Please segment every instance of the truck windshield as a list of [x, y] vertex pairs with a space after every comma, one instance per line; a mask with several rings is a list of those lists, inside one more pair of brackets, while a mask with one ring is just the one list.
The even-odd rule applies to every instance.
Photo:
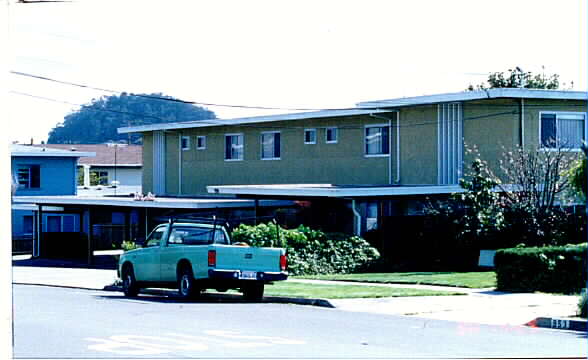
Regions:
[[195, 227], [183, 227], [174, 227], [169, 237], [168, 243], [171, 245], [177, 245], [181, 244], [186, 245], [206, 245], [212, 243], [223, 244], [227, 243], [224, 232], [221, 228], [217, 228], [214, 232], [214, 239], [212, 238], [213, 228]]

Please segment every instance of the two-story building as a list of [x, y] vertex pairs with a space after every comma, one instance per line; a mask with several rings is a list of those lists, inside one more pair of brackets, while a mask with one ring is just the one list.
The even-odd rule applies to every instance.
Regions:
[[[14, 198], [25, 196], [42, 196], [73, 195], [77, 193], [76, 177], [77, 171], [77, 162], [80, 157], [94, 157], [94, 153], [21, 145], [11, 145], [11, 163], [12, 181], [15, 188]], [[39, 220], [35, 205], [15, 204], [12, 207], [12, 234], [16, 251], [29, 251], [32, 243], [33, 234], [39, 231], [38, 226], [43, 226], [42, 230], [47, 233], [76, 232], [80, 230], [80, 218], [78, 214], [65, 213], [59, 208], [48, 209]]]
[[[329, 211], [338, 204], [347, 210], [343, 217], [334, 223], [339, 229], [361, 234], [382, 224], [382, 219], [419, 214], [425, 200], [459, 191], [458, 181], [471, 160], [464, 150], [466, 146], [476, 146], [481, 156], [492, 166], [496, 166], [504, 151], [519, 146], [549, 150], [561, 143], [577, 151], [586, 133], [587, 92], [505, 88], [364, 102], [351, 109], [318, 111], [233, 119], [171, 123], [121, 128], [119, 133], [141, 133], [143, 137], [143, 189], [158, 194], [178, 196], [193, 196], [209, 193], [254, 198], [280, 198], [305, 200], [324, 205], [325, 198], [330, 201], [329, 206], [321, 206], [314, 219], [328, 222], [337, 217]], [[399, 227], [408, 222], [398, 221], [392, 226]]]

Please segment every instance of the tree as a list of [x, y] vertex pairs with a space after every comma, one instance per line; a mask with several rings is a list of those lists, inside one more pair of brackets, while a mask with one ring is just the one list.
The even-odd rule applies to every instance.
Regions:
[[585, 157], [581, 161], [577, 161], [571, 168], [569, 174], [570, 182], [573, 189], [577, 194], [581, 194], [586, 198], [587, 190], [587, 182], [588, 184], [587, 175], [587, 162]]
[[[559, 74], [545, 75], [544, 73], [538, 74], [533, 74], [530, 72], [525, 72], [518, 66], [514, 69], [510, 69], [506, 72], [496, 72], [489, 74], [486, 83], [479, 84], [475, 87], [470, 84], [467, 91], [482, 90], [492, 88], [521, 88], [544, 89], [554, 90], [560, 88], [559, 78]], [[570, 87], [574, 87], [572, 82]]]
[[78, 110], [65, 116], [64, 120], [49, 132], [48, 143], [94, 144], [105, 143], [110, 141], [117, 142], [125, 139], [130, 143], [141, 143], [140, 135], [118, 134], [116, 129], [120, 127], [154, 124], [159, 123], [215, 119], [216, 115], [211, 110], [189, 104], [159, 93], [133, 95], [123, 94], [94, 99], [89, 103], [83, 106]]

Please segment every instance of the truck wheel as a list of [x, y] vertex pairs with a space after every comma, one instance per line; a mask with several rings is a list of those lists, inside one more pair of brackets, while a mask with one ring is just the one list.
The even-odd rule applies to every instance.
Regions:
[[256, 281], [243, 287], [243, 289], [242, 289], [245, 300], [259, 302], [263, 300], [264, 288], [264, 283], [260, 281]]
[[123, 268], [122, 275], [122, 284], [124, 295], [128, 297], [136, 297], [138, 294], [140, 289], [135, 278], [133, 268], [131, 265], [127, 265]]
[[200, 289], [196, 288], [196, 283], [191, 270], [189, 267], [185, 267], [179, 271], [178, 280], [178, 286], [179, 296], [183, 299], [193, 299], [197, 297], [200, 293]]

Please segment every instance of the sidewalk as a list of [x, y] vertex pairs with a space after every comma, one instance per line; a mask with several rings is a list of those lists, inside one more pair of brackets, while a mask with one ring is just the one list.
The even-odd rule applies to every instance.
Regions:
[[[363, 285], [426, 289], [442, 291], [462, 292], [467, 295], [453, 296], [436, 296], [360, 299], [340, 299], [312, 300], [277, 298], [266, 298], [271, 301], [328, 306], [344, 311], [363, 312], [398, 315], [473, 323], [512, 326], [529, 324], [533, 326], [551, 327], [550, 319], [573, 320], [575, 328], [586, 329], [586, 320], [573, 319], [576, 313], [578, 297], [574, 296], [528, 293], [505, 293], [493, 291], [489, 289], [475, 289], [420, 285], [400, 284], [365, 284]], [[62, 267], [52, 267], [50, 262], [46, 262], [41, 266], [31, 266], [31, 263], [16, 261], [13, 265], [12, 279], [13, 284], [30, 284], [100, 290], [104, 290], [117, 279], [116, 270]], [[289, 282], [332, 283], [327, 281], [293, 279]], [[361, 285], [362, 283], [334, 282], [340, 285]], [[536, 321], [539, 317], [544, 320]]]

